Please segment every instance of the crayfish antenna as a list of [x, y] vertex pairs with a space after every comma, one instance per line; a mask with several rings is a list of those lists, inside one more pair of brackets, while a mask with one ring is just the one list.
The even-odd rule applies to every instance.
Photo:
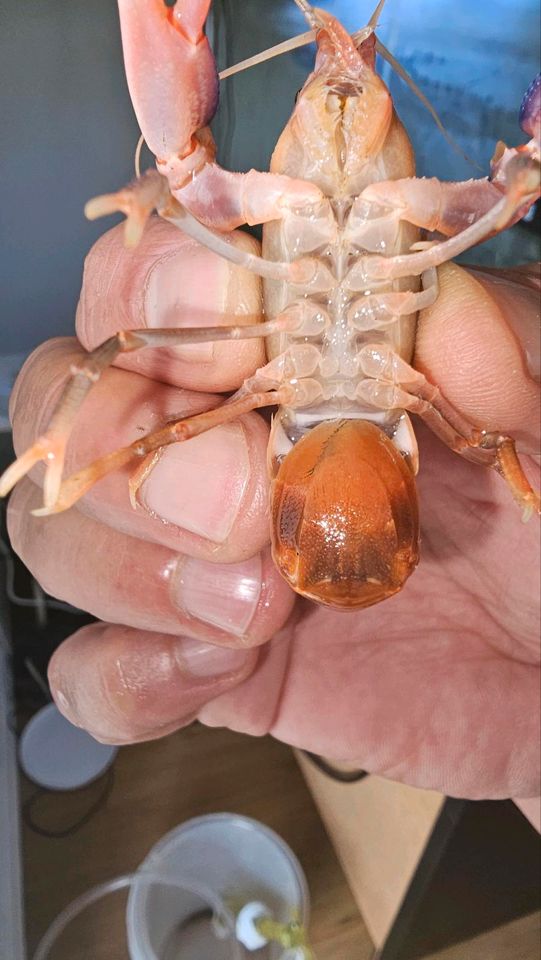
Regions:
[[383, 10], [386, 0], [380, 0], [376, 8], [370, 18], [367, 25], [373, 31], [376, 29], [379, 23], [380, 16]]
[[[255, 55], [226, 68], [219, 73], [219, 79], [224, 80], [237, 74], [269, 60], [307, 45], [315, 40], [317, 31], [320, 24], [310, 4], [304, 2], [297, 4], [310, 22], [315, 22], [316, 27], [305, 33], [298, 35], [273, 46]], [[380, 0], [367, 26], [357, 33], [354, 38], [357, 43], [367, 38], [376, 28], [386, 0]], [[136, 150], [136, 175], [140, 176], [139, 165], [139, 155], [144, 140], [140, 137]]]
[[226, 68], [219, 73], [219, 79], [224, 80], [238, 73], [274, 58], [309, 44], [315, 40], [316, 33], [315, 29], [293, 37], [236, 64]]
[[[469, 156], [447, 130], [436, 110], [428, 98], [398, 60], [385, 46], [380, 40], [376, 37], [376, 52], [386, 61], [420, 101], [430, 114], [438, 128], [448, 143], [456, 153], [461, 155], [469, 164], [478, 170], [482, 170], [478, 163]], [[354, 42], [358, 42], [365, 39], [365, 32], [360, 30], [359, 34], [354, 35]], [[374, 16], [378, 13], [376, 9]]]

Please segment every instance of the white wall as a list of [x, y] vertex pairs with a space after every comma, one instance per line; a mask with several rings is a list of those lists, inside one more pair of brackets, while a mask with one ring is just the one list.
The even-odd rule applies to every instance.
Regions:
[[71, 334], [84, 254], [104, 229], [103, 223], [88, 224], [83, 215], [83, 205], [89, 197], [115, 188], [133, 176], [133, 151], [138, 133], [124, 81], [116, 11], [114, 0], [3, 0], [0, 35], [0, 134], [2, 157], [0, 216], [0, 293], [1, 353], [26, 352], [52, 334]]

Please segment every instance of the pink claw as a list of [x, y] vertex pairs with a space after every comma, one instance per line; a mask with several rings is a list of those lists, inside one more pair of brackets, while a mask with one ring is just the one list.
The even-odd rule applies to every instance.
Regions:
[[218, 79], [214, 58], [203, 30], [211, 0], [118, 0], [125, 64], [129, 88], [138, 121], [147, 144], [160, 162], [185, 158], [195, 151], [194, 133], [207, 125], [216, 110], [218, 99]]
[[522, 129], [531, 137], [541, 139], [541, 73], [538, 73], [535, 79], [533, 80], [525, 94], [520, 109], [519, 121]]
[[229, 173], [215, 162], [216, 147], [208, 124], [216, 109], [218, 98], [218, 78], [213, 54], [203, 30], [211, 0], [118, 0], [126, 73], [135, 111], [144, 139], [156, 158], [158, 171], [167, 183], [166, 197], [154, 191], [155, 181], [148, 181], [150, 196], [145, 197], [144, 178], [138, 178], [136, 185], [90, 202], [85, 211], [92, 218], [120, 209], [129, 214], [127, 240], [132, 246], [137, 243], [148, 214], [155, 208], [174, 223], [178, 220], [173, 209], [167, 206], [171, 196], [201, 222], [219, 230], [231, 230], [245, 223], [256, 224], [282, 218], [290, 208], [321, 203], [322, 195], [317, 186], [285, 175]]

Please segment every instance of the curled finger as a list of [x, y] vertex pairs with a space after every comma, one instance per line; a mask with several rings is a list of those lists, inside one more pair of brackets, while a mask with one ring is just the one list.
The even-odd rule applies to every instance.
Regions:
[[28, 512], [40, 502], [40, 490], [28, 479], [16, 489], [10, 501], [8, 520], [10, 537], [15, 550], [47, 592], [91, 613], [102, 620], [149, 631], [184, 635], [227, 646], [248, 647], [266, 642], [283, 624], [292, 610], [294, 595], [275, 569], [268, 549], [236, 564], [215, 563], [188, 557], [158, 544], [138, 540], [73, 510], [56, 516], [35, 519]]
[[49, 667], [49, 682], [54, 699], [62, 713], [74, 724], [84, 728], [98, 740], [120, 744], [156, 739], [189, 723], [206, 703], [232, 689], [250, 675], [257, 662], [257, 651], [246, 649], [228, 649], [188, 637], [141, 631], [112, 624], [93, 624], [83, 628], [66, 640], [53, 655]]

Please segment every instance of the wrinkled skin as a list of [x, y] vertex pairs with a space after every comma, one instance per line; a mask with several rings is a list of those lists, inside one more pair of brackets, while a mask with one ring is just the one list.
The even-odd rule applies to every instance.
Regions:
[[[39, 521], [28, 513], [39, 501], [40, 470], [16, 489], [10, 504], [9, 530], [16, 550], [48, 591], [94, 613], [109, 624], [85, 627], [59, 647], [50, 664], [50, 682], [57, 705], [69, 718], [101, 740], [125, 743], [161, 737], [195, 719], [258, 735], [269, 732], [281, 740], [404, 782], [465, 797], [535, 796], [539, 791], [539, 538], [537, 518], [526, 524], [497, 474], [460, 460], [422, 427], [418, 429], [422, 465], [418, 481], [422, 522], [422, 562], [401, 595], [357, 614], [336, 613], [297, 600], [269, 562], [266, 460], [267, 423], [252, 413], [238, 425], [212, 431], [194, 456], [177, 444], [171, 461], [162, 461], [143, 497], [152, 509], [129, 507], [126, 471], [103, 480], [76, 509]], [[416, 362], [471, 419], [516, 436], [529, 474], [536, 481], [533, 457], [539, 442], [538, 284], [531, 268], [491, 275], [447, 265], [440, 270], [441, 297], [420, 319]], [[123, 250], [119, 227], [102, 237], [88, 257], [77, 333], [88, 348], [120, 328], [148, 324], [166, 326], [229, 322], [233, 311], [251, 321], [258, 307], [257, 281], [198, 248], [165, 223], [154, 221], [134, 254]], [[230, 389], [263, 362], [261, 344], [251, 342], [130, 354], [119, 369], [109, 371], [84, 404], [70, 450], [68, 470], [129, 441], [161, 420], [214, 405], [213, 391]], [[26, 365], [13, 395], [15, 445], [21, 450], [47, 419], [75, 341], [53, 341], [39, 349]]]

